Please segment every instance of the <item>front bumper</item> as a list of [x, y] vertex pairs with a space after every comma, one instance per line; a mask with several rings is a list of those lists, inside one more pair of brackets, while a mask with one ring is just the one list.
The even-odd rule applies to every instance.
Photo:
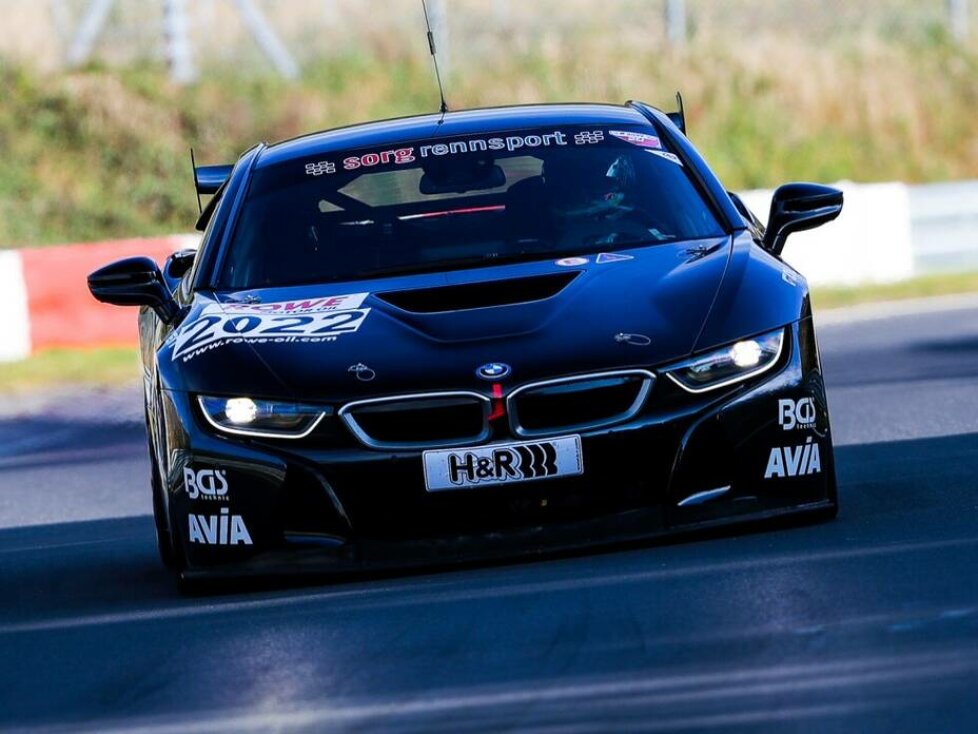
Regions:
[[789, 327], [790, 345], [778, 367], [753, 381], [696, 396], [662, 379], [654, 388], [645, 409], [625, 424], [580, 433], [585, 473], [579, 476], [437, 492], [426, 492], [421, 450], [329, 449], [216, 435], [202, 425], [187, 393], [164, 392], [169, 465], [165, 470], [169, 525], [186, 563], [185, 577], [296, 572], [328, 573], [436, 564], [530, 553], [542, 553], [660, 536], [736, 522], [757, 521], [788, 514], [831, 510], [836, 504], [835, 472], [827, 407], [811, 322], [808, 318]]

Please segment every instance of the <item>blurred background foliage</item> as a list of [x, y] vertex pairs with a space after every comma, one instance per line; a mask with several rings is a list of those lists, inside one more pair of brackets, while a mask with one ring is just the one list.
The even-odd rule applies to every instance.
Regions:
[[[690, 135], [730, 189], [766, 187], [791, 179], [920, 182], [978, 177], [978, 7], [964, 31], [949, 25], [947, 0], [685, 0], [685, 34], [669, 39], [664, 0], [513, 0], [444, 0], [441, 33], [449, 104], [455, 108], [530, 102], [643, 100], [670, 111], [677, 88], [684, 93]], [[302, 71], [296, 80], [282, 79], [266, 61], [228, 0], [188, 2], [189, 36], [197, 82], [174, 84], [167, 70], [161, 1], [116, 0], [88, 61], [73, 69], [66, 53], [88, 1], [39, 2], [0, 0], [0, 247], [5, 247], [188, 231], [196, 214], [187, 149], [195, 147], [199, 163], [229, 162], [257, 140], [274, 141], [312, 131], [371, 119], [434, 111], [438, 104], [419, 3], [408, 0], [281, 0], [256, 3]]]

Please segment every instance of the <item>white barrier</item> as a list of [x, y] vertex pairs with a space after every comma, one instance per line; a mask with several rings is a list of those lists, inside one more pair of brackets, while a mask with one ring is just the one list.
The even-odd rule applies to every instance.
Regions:
[[21, 359], [28, 357], [31, 351], [30, 324], [27, 291], [20, 252], [15, 250], [0, 251], [0, 327], [0, 362]]
[[[844, 191], [845, 200], [842, 214], [833, 222], [816, 229], [790, 235], [783, 257], [814, 285], [849, 285], [898, 281], [914, 276], [914, 263], [908, 186], [899, 183], [861, 184], [843, 182], [835, 185]], [[745, 203], [763, 222], [767, 221], [772, 191], [751, 191], [741, 194]]]

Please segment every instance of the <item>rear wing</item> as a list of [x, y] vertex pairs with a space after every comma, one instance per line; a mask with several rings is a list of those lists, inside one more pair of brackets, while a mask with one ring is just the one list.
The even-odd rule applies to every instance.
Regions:
[[[194, 152], [191, 147], [190, 153], [196, 196], [200, 215], [196, 223], [196, 230], [204, 231], [215, 210], [219, 196], [214, 196], [220, 192], [228, 180], [233, 169], [233, 165], [196, 166]], [[207, 207], [202, 206], [201, 195], [210, 195], [214, 197], [208, 202]]]
[[233, 169], [233, 165], [213, 165], [209, 166], [194, 166], [194, 177], [196, 190], [199, 195], [212, 195], [216, 193], [226, 181], [229, 177]]
[[[685, 113], [683, 101], [681, 93], [677, 91], [676, 95], [677, 111], [663, 113], [685, 136], [687, 134]], [[629, 106], [638, 107], [642, 107], [655, 110], [661, 112], [659, 109], [637, 100], [627, 100], [625, 104]]]
[[677, 91], [676, 95], [676, 99], [678, 110], [675, 112], [666, 113], [668, 117], [684, 135], [687, 133], [686, 128], [686, 122], [683, 101], [681, 93]]
[[193, 164], [194, 180], [200, 217], [196, 220], [195, 228], [199, 231], [204, 231], [213, 215], [220, 196], [215, 196], [208, 202], [206, 207], [201, 206], [201, 195], [215, 195], [221, 191], [231, 174], [233, 166], [227, 165], [197, 166]]

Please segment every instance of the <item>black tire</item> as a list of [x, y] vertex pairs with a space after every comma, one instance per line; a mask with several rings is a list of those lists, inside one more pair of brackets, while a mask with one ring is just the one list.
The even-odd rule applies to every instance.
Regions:
[[151, 450], [150, 455], [154, 522], [158, 554], [163, 565], [169, 570], [180, 570], [181, 564], [173, 546], [173, 539], [169, 529], [162, 497], [162, 488], [156, 463]]
[[176, 547], [169, 523], [163, 495], [164, 490], [157, 463], [147, 411], [147, 440], [150, 468], [154, 523], [158, 554], [163, 566], [172, 571], [180, 572], [185, 565], [182, 555]]

